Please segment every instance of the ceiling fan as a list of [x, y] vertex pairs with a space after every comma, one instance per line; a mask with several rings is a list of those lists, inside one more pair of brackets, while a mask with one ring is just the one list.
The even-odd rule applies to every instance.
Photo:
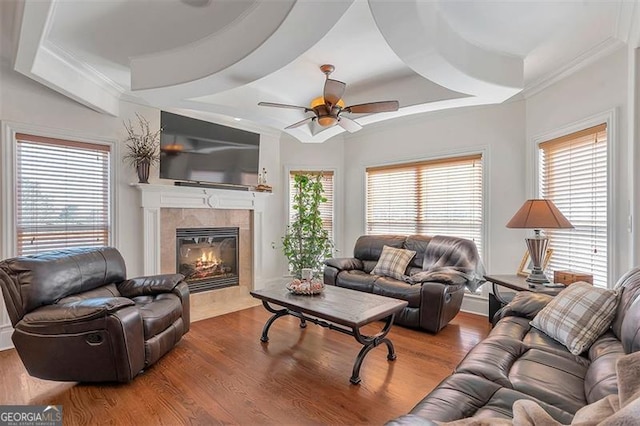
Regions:
[[342, 99], [347, 85], [343, 82], [329, 78], [329, 76], [336, 68], [332, 65], [326, 64], [320, 66], [320, 70], [325, 74], [326, 78], [323, 92], [323, 96], [318, 97], [313, 100], [309, 107], [267, 102], [259, 102], [258, 105], [263, 106], [294, 109], [302, 110], [304, 113], [313, 112], [314, 116], [308, 117], [285, 128], [286, 129], [291, 129], [316, 122], [318, 126], [311, 126], [312, 135], [314, 135], [325, 129], [338, 125], [352, 133], [359, 130], [363, 127], [355, 121], [344, 116], [345, 113], [361, 114], [370, 113], [397, 111], [399, 107], [398, 100], [375, 102], [346, 106]]

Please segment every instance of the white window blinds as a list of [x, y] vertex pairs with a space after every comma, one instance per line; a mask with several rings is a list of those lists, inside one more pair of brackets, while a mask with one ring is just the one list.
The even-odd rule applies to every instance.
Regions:
[[72, 247], [102, 246], [110, 244], [110, 211], [109, 204], [110, 194], [109, 175], [110, 153], [109, 146], [49, 138], [23, 134], [17, 134], [16, 183], [16, 208], [17, 250], [19, 255], [28, 255], [50, 250]]
[[540, 176], [540, 194], [542, 198], [550, 199], [573, 225], [576, 229], [556, 230], [549, 230], [545, 232], [549, 239], [549, 246], [553, 251], [549, 266], [550, 271], [565, 270], [592, 273], [594, 277], [594, 285], [607, 287], [607, 221], [608, 200], [607, 141], [606, 124], [594, 127], [539, 144]]
[[322, 175], [321, 182], [324, 190], [323, 195], [327, 201], [320, 204], [319, 207], [324, 229], [328, 231], [330, 240], [333, 240], [334, 236], [333, 232], [334, 224], [334, 175], [332, 171], [299, 171], [290, 171], [289, 176], [289, 222], [293, 221], [295, 212], [294, 212], [292, 207], [294, 204], [293, 198], [296, 193], [296, 189], [294, 179], [295, 175], [301, 174], [306, 175], [315, 175], [320, 174]]
[[482, 155], [467, 156], [405, 164], [366, 168], [367, 187], [366, 220], [367, 234], [399, 234], [448, 235], [469, 239], [475, 242], [481, 255], [483, 248], [483, 188]]

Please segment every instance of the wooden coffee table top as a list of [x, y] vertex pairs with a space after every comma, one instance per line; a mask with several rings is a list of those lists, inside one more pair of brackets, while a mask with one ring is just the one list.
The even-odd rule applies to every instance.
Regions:
[[296, 311], [337, 323], [348, 327], [355, 328], [386, 317], [408, 305], [407, 301], [400, 300], [368, 293], [327, 285], [321, 294], [312, 296], [291, 294], [282, 284], [282, 287], [273, 287], [251, 291], [250, 294], [255, 298]]

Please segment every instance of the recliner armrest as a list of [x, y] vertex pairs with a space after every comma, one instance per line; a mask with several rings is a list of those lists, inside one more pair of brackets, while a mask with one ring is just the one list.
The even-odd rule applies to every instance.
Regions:
[[359, 259], [355, 258], [331, 258], [324, 260], [324, 264], [335, 268], [339, 270], [363, 270], [364, 266], [363, 262]]
[[80, 301], [70, 303], [46, 305], [26, 314], [20, 322], [29, 326], [39, 326], [57, 323], [65, 323], [86, 321], [97, 318], [103, 317], [110, 313], [125, 307], [136, 305], [133, 301], [127, 298], [121, 297], [104, 297], [100, 298], [85, 299]]
[[134, 278], [126, 280], [118, 284], [117, 287], [122, 296], [127, 297], [135, 297], [145, 295], [152, 295], [162, 293], [171, 293], [177, 285], [184, 280], [184, 276], [181, 274], [161, 274], [163, 275], [158, 275]]
[[496, 313], [493, 319], [494, 324], [501, 319], [508, 316], [517, 316], [526, 318], [532, 320], [553, 298], [553, 296], [545, 294], [522, 291], [516, 293], [512, 301], [510, 302]]

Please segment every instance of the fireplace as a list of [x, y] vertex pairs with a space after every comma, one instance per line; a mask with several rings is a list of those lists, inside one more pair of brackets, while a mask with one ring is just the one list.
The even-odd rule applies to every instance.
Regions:
[[176, 228], [176, 271], [184, 275], [189, 288], [192, 293], [239, 285], [239, 266], [238, 257], [239, 227], [226, 227], [222, 228]]

